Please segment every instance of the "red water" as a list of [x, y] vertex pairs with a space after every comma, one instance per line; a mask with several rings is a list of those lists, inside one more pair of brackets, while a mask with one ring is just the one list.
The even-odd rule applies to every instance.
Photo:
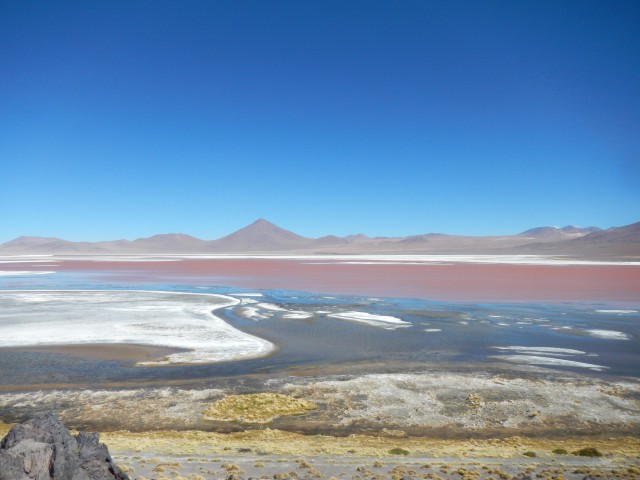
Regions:
[[620, 303], [640, 303], [640, 266], [616, 265], [530, 265], [454, 263], [444, 265], [430, 264], [341, 264], [331, 260], [287, 259], [188, 259], [172, 262], [127, 262], [70, 260], [56, 261], [57, 267], [15, 264], [5, 265], [2, 269], [109, 272], [109, 281], [127, 283], [147, 282], [152, 279], [197, 285], [201, 284], [261, 289], [277, 288], [334, 294], [421, 298], [430, 300], [493, 301], [521, 302], [526, 301], [596, 301]]

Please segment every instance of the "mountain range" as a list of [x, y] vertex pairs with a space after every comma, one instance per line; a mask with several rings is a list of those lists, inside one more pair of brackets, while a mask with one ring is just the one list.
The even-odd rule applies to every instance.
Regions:
[[341, 237], [329, 235], [318, 238], [308, 238], [282, 228], [264, 219], [258, 219], [253, 223], [235, 232], [216, 240], [204, 240], [182, 233], [162, 234], [134, 240], [122, 240], [91, 242], [76, 242], [50, 237], [36, 237], [22, 236], [0, 245], [0, 255], [49, 254], [119, 254], [152, 253], [182, 254], [199, 253], [251, 253], [386, 254], [555, 254], [579, 256], [640, 256], [640, 222], [629, 225], [603, 230], [597, 227], [536, 227], [515, 235], [499, 236], [466, 236], [431, 233], [402, 237], [372, 237], [362, 234]]

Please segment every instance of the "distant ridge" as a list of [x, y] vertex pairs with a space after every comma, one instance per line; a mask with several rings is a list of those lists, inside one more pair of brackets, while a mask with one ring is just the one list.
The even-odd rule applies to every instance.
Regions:
[[579, 227], [571, 225], [560, 228], [548, 226], [529, 229], [516, 235], [496, 236], [466, 236], [429, 233], [404, 237], [370, 237], [361, 233], [344, 237], [328, 235], [315, 239], [302, 236], [280, 227], [265, 219], [261, 218], [249, 225], [219, 239], [206, 241], [183, 233], [160, 234], [133, 240], [120, 240], [96, 242], [74, 242], [52, 237], [22, 236], [0, 245], [0, 255], [59, 254], [134, 254], [138, 253], [179, 254], [202, 253], [267, 253], [370, 254], [535, 254], [581, 256], [640, 257], [640, 222], [629, 225], [603, 230], [597, 227]]
[[14, 239], [3, 244], [3, 246], [10, 247], [16, 246], [25, 247], [41, 245], [47, 243], [60, 241], [64, 241], [58, 238], [50, 237], [41, 237], [25, 236], [21, 236]]
[[619, 227], [615, 227], [605, 230], [598, 229], [598, 230], [591, 233], [584, 238], [588, 241], [602, 241], [606, 242], [619, 241], [621, 240], [629, 242], [636, 242], [640, 241], [640, 222], [639, 222], [625, 226]]
[[601, 231], [602, 229], [595, 227], [587, 227], [583, 228], [572, 225], [569, 225], [561, 228], [554, 226], [537, 227], [524, 231], [519, 235], [538, 238], [543, 237], [552, 237], [558, 239], [578, 238], [594, 232]]

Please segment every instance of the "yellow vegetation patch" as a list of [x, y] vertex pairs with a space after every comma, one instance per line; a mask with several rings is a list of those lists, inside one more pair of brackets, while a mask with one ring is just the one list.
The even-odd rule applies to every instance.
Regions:
[[0, 422], [0, 439], [4, 437], [9, 431], [13, 426], [13, 424], [6, 424], [1, 421]]
[[268, 423], [278, 417], [284, 416], [303, 415], [318, 408], [313, 402], [277, 393], [257, 393], [259, 394], [230, 395], [216, 402], [205, 410], [203, 414], [206, 419], [218, 421], [238, 421], [248, 423]]
[[631, 393], [631, 390], [615, 386], [605, 388], [598, 388], [598, 391], [607, 395], [613, 396], [624, 399], [629, 397]]

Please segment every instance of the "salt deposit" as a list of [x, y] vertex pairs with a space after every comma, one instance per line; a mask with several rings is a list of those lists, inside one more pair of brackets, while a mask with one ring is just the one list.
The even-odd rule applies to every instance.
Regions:
[[239, 300], [221, 295], [139, 291], [2, 291], [0, 295], [0, 305], [5, 317], [0, 328], [0, 343], [1, 347], [106, 343], [119, 344], [136, 344], [172, 347], [189, 351], [172, 354], [161, 360], [140, 363], [145, 365], [210, 363], [266, 356], [276, 348], [270, 342], [235, 329], [214, 315], [213, 310], [238, 304]]
[[6, 277], [23, 276], [40, 275], [53, 274], [57, 272], [53, 271], [0, 271], [0, 277]]
[[495, 356], [491, 358], [499, 360], [532, 365], [562, 366], [578, 368], [585, 368], [598, 371], [608, 368], [608, 367], [558, 358], [537, 356], [533, 355], [504, 355], [500, 356]]
[[284, 313], [283, 318], [294, 319], [303, 319], [310, 318], [314, 315], [313, 314], [305, 312], [299, 311], [293, 311], [290, 313], [285, 314]]
[[383, 315], [377, 315], [364, 312], [352, 311], [329, 314], [329, 317], [363, 323], [374, 326], [389, 329], [393, 329], [410, 326], [412, 324], [396, 317]]
[[[168, 254], [161, 255], [152, 254], [114, 255], [82, 255], [83, 260], [99, 262], [108, 261], [129, 261], [142, 262], [175, 261], [186, 259], [216, 259], [220, 260], [243, 259], [291, 260], [315, 262], [319, 264], [324, 264], [330, 262], [344, 264], [437, 264], [464, 263], [531, 265], [596, 265], [639, 266], [640, 262], [636, 261], [582, 260], [562, 256], [544, 255], [439, 255], [417, 254], [370, 254], [358, 255], [346, 254], [324, 255], [313, 255], [293, 254], [289, 255], [267, 254]], [[31, 256], [19, 256], [3, 257], [13, 259], [46, 257], [33, 255]], [[68, 257], [57, 255], [47, 255], [54, 260], [63, 259]]]

